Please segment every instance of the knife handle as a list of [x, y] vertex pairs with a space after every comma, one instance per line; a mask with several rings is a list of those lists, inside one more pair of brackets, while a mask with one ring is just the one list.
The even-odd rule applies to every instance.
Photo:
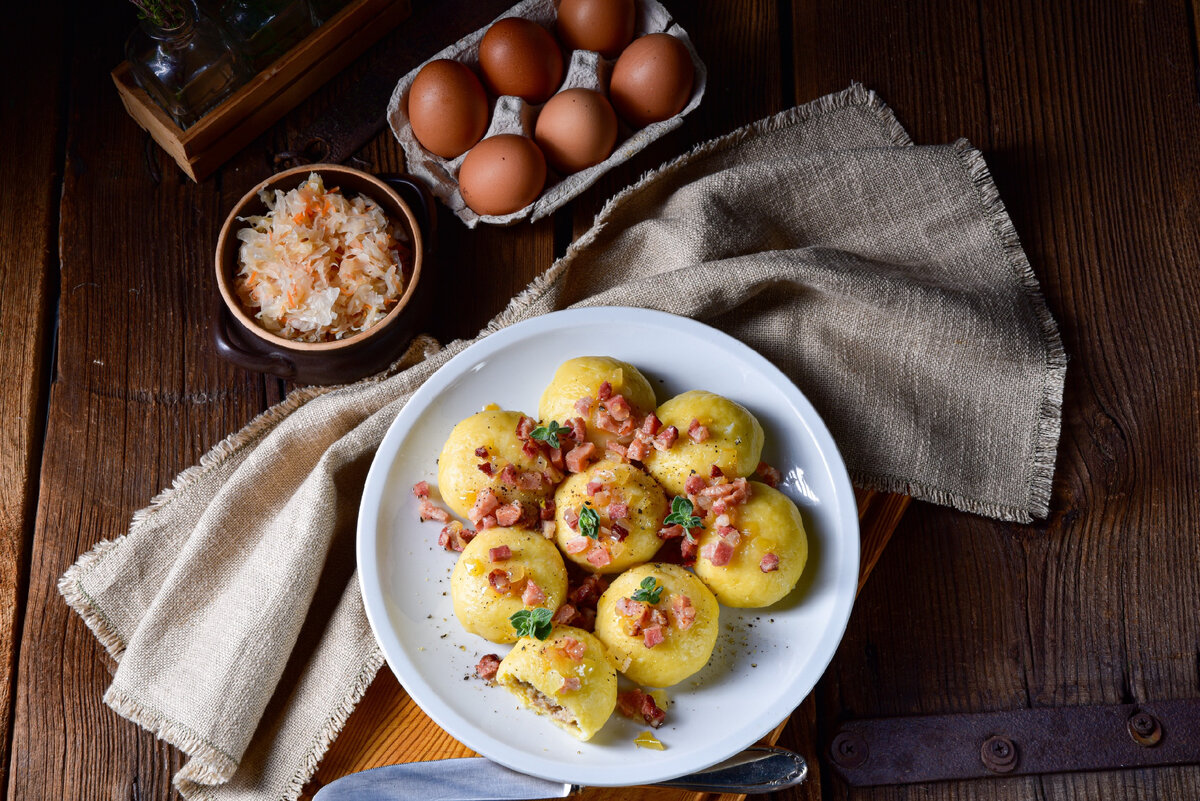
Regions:
[[800, 784], [806, 780], [808, 770], [806, 762], [802, 756], [788, 750], [771, 746], [754, 746], [704, 771], [659, 783], [655, 785], [704, 792], [744, 794], [759, 794], [773, 792]]

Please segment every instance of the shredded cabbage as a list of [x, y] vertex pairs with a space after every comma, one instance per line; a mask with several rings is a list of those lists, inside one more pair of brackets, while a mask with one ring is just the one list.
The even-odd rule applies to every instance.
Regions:
[[368, 197], [345, 198], [336, 187], [326, 191], [320, 176], [312, 172], [304, 183], [292, 190], [259, 193], [268, 210], [267, 215], [238, 218], [250, 225], [239, 231], [239, 268], [234, 285], [238, 297], [265, 330], [288, 339], [304, 342], [323, 342], [341, 339], [366, 330], [386, 316], [404, 292], [403, 264], [412, 258], [405, 231], [391, 224], [380, 207]]

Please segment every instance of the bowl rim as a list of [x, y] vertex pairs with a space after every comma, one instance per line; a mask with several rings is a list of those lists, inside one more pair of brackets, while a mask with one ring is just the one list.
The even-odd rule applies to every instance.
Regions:
[[[226, 216], [218, 237], [214, 259], [217, 283], [225, 308], [241, 326], [255, 336], [269, 344], [295, 351], [308, 352], [337, 351], [363, 342], [379, 334], [401, 314], [413, 296], [420, 279], [424, 258], [423, 232], [411, 207], [392, 187], [373, 174], [339, 164], [320, 163], [297, 166], [274, 174], [256, 184], [237, 201]], [[346, 338], [325, 342], [299, 342], [272, 333], [263, 328], [242, 306], [230, 286], [237, 264], [226, 264], [225, 255], [230, 237], [236, 236], [234, 228], [246, 206], [257, 198], [260, 191], [274, 187], [297, 175], [310, 173], [352, 175], [365, 181], [372, 186], [371, 199], [380, 205], [385, 206], [373, 193], [377, 191], [401, 209], [408, 225], [412, 240], [413, 263], [410, 277], [403, 293], [396, 304], [385, 317], [366, 329]]]

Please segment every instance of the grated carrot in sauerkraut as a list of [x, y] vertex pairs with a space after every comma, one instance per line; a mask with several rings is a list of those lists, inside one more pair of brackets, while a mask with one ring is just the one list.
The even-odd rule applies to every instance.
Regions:
[[241, 243], [235, 288], [240, 301], [268, 332], [296, 341], [323, 342], [346, 338], [367, 329], [386, 316], [404, 292], [403, 264], [412, 258], [405, 232], [391, 224], [381, 208], [373, 200], [361, 196], [346, 198], [336, 187], [326, 190], [319, 174], [313, 173], [296, 190], [259, 193], [269, 213], [239, 219], [250, 224], [237, 233]]

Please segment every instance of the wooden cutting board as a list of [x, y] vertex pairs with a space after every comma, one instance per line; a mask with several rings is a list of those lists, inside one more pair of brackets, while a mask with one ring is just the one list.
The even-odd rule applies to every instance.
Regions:
[[[301, 797], [307, 801], [322, 786], [350, 773], [396, 763], [478, 756], [442, 730], [408, 697], [390, 670], [383, 668], [323, 760], [316, 775]], [[860, 590], [892, 535], [910, 500], [904, 496], [856, 490], [862, 546], [859, 582]], [[787, 729], [791, 729], [787, 744], [807, 756], [810, 772], [806, 798], [820, 799], [819, 763], [817, 757], [816, 715], [814, 698], [810, 695], [798, 709], [762, 742], [774, 744]], [[737, 801], [746, 796], [716, 795], [648, 787], [600, 788], [585, 790], [580, 797], [589, 801]]]

